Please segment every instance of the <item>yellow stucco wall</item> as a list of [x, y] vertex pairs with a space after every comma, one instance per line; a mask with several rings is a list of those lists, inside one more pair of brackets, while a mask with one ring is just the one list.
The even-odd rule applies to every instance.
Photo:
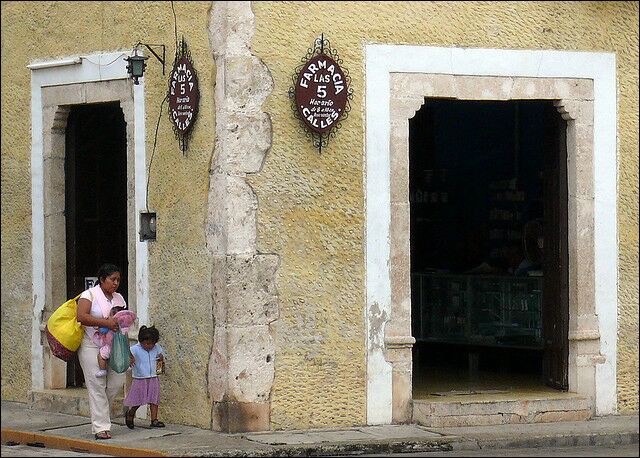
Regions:
[[[2, 2], [2, 321], [2, 399], [25, 400], [31, 381], [30, 355], [31, 351], [31, 190], [30, 71], [26, 66], [34, 61], [100, 52], [129, 51], [139, 41], [167, 46], [166, 76], [162, 74], [162, 66], [154, 57], [150, 57], [145, 75], [146, 145], [148, 163], [151, 157], [161, 103], [167, 91], [167, 82], [175, 51], [174, 20], [170, 2]], [[213, 329], [211, 306], [211, 268], [205, 242], [209, 173], [214, 141], [213, 88], [214, 72], [207, 31], [210, 2], [174, 2], [178, 34], [185, 34], [199, 79], [201, 98], [199, 114], [186, 157], [180, 150], [167, 115], [167, 102], [162, 106], [163, 114], [159, 125], [156, 149], [150, 171], [149, 209], [158, 213], [158, 241], [148, 243], [150, 264], [150, 320], [158, 325], [162, 344], [169, 353], [167, 375], [162, 377], [163, 417], [168, 421], [209, 427], [211, 417], [206, 384], [206, 374]]]
[[[259, 250], [279, 253], [283, 261], [277, 275], [281, 309], [277, 345], [276, 377], [273, 392], [272, 425], [277, 428], [365, 422], [365, 382], [363, 318], [364, 312], [364, 212], [363, 208], [364, 92], [364, 44], [373, 43], [518, 49], [548, 49], [615, 52], [618, 66], [619, 111], [619, 266], [618, 401], [620, 412], [638, 411], [638, 2], [253, 2], [257, 25], [253, 49], [270, 69], [276, 85], [264, 108], [273, 118], [273, 145], [261, 174], [250, 178], [259, 199]], [[332, 42], [350, 73], [355, 94], [349, 118], [320, 157], [293, 117], [287, 93], [293, 72], [316, 37], [322, 33]]]
[[[26, 59], [22, 60], [22, 68], [18, 68], [20, 56], [12, 50], [12, 41], [5, 40], [5, 33], [21, 29], [19, 24], [12, 25], [6, 13], [13, 5], [1, 2], [1, 102], [1, 167], [1, 243], [2, 259], [1, 269], [2, 331], [1, 335], [2, 361], [2, 399], [26, 399], [25, 385], [30, 384], [31, 376], [31, 321], [32, 311], [31, 288], [31, 193], [30, 148], [31, 143], [29, 110], [30, 100], [29, 74]], [[21, 37], [27, 33], [21, 32]]]
[[[621, 413], [638, 409], [638, 2], [335, 2], [253, 2], [257, 25], [252, 50], [270, 69], [276, 86], [264, 107], [273, 120], [273, 146], [260, 173], [249, 177], [259, 200], [258, 227], [259, 251], [281, 256], [277, 282], [281, 313], [276, 325], [276, 360], [271, 421], [273, 429], [365, 423], [364, 244], [363, 158], [364, 154], [364, 43], [376, 43], [528, 49], [553, 49], [615, 52], [617, 56], [619, 100], [619, 271], [618, 394]], [[30, 378], [31, 318], [31, 191], [30, 72], [26, 66], [34, 60], [129, 49], [138, 41], [167, 44], [167, 75], [163, 76], [160, 63], [150, 57], [145, 78], [147, 158], [151, 156], [157, 119], [173, 54], [173, 15], [170, 2], [2, 2], [2, 135], [1, 139], [2, 207], [2, 399], [25, 400]], [[208, 173], [214, 143], [213, 84], [215, 73], [207, 35], [209, 2], [174, 2], [178, 31], [187, 37], [200, 81], [200, 114], [187, 156], [181, 155], [166, 115], [162, 117], [150, 177], [150, 209], [158, 213], [158, 241], [150, 243], [150, 316], [155, 323], [173, 323], [161, 326], [161, 342], [169, 352], [168, 374], [162, 379], [165, 420], [208, 427], [211, 417], [206, 391], [206, 370], [212, 335], [210, 264], [204, 238], [207, 213]], [[287, 93], [292, 74], [316, 36], [324, 31], [349, 70], [355, 95], [350, 116], [320, 157], [293, 117]]]

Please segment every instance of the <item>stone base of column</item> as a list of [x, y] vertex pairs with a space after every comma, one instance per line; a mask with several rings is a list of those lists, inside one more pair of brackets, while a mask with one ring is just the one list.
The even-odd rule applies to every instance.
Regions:
[[212, 430], [228, 433], [251, 432], [266, 431], [270, 430], [270, 407], [269, 403], [248, 403], [227, 401], [221, 402], [214, 402], [212, 410]]

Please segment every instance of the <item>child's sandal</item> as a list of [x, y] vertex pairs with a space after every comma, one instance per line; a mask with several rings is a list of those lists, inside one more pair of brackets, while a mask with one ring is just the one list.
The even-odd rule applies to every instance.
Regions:
[[125, 415], [125, 420], [126, 426], [130, 429], [134, 429], [134, 416], [135, 414], [132, 409], [128, 409]]
[[165, 427], [165, 424], [162, 422], [156, 419], [155, 419], [151, 421], [150, 426], [151, 427], [156, 427], [160, 428], [161, 427]]

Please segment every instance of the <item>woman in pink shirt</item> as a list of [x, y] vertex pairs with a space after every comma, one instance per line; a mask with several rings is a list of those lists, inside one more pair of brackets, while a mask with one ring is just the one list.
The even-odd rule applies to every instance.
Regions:
[[98, 271], [98, 284], [82, 293], [78, 300], [77, 319], [85, 328], [83, 339], [78, 351], [79, 361], [83, 371], [88, 394], [92, 425], [92, 432], [97, 440], [111, 439], [111, 427], [110, 412], [112, 403], [117, 394], [122, 393], [125, 380], [125, 373], [118, 373], [109, 367], [106, 376], [102, 377], [94, 376], [100, 369], [98, 362], [99, 348], [92, 339], [97, 327], [103, 327], [114, 331], [118, 330], [118, 322], [110, 313], [112, 307], [126, 307], [126, 303], [122, 295], [116, 292], [120, 283], [121, 269], [112, 264], [103, 264]]

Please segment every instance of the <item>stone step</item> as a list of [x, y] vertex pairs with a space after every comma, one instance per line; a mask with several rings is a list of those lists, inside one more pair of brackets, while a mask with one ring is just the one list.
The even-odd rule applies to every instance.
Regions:
[[[32, 409], [45, 411], [90, 417], [90, 413], [88, 393], [86, 388], [68, 388], [66, 389], [53, 389], [33, 390], [29, 392], [29, 405]], [[111, 413], [112, 418], [123, 417], [125, 409], [123, 404], [124, 396], [119, 394], [114, 400]]]
[[564, 396], [554, 397], [534, 396], [495, 400], [488, 396], [476, 396], [472, 397], [456, 396], [449, 400], [413, 399], [413, 421], [423, 426], [432, 427], [482, 426], [508, 424], [535, 423], [541, 423], [561, 421], [581, 421], [589, 419], [593, 416], [589, 401], [586, 397], [564, 392]]

